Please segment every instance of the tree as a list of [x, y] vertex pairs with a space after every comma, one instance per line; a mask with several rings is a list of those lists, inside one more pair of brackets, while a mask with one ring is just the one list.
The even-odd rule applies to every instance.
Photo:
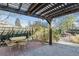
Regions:
[[75, 22], [75, 17], [73, 16], [67, 16], [69, 17], [65, 17], [67, 18], [65, 19], [61, 22], [59, 27], [63, 32], [67, 31], [67, 30], [72, 28], [73, 26], [74, 20]]
[[56, 42], [57, 41], [59, 40], [61, 35], [60, 30], [61, 29], [52, 29], [52, 32], [53, 36], [52, 34], [53, 40], [54, 38]]
[[15, 22], [15, 26], [22, 27], [19, 19], [17, 18]]
[[63, 22], [62, 20], [60, 24], [59, 23], [59, 28], [55, 29], [57, 28], [53, 28], [52, 31], [53, 36], [52, 36], [57, 42], [60, 38], [61, 37], [61, 33], [62, 33], [73, 27], [73, 24], [75, 20], [75, 17], [73, 16], [70, 16], [66, 17], [64, 20], [63, 18]]
[[48, 34], [46, 28], [47, 30], [47, 23], [45, 22], [40, 21], [36, 21], [31, 24], [29, 22], [29, 27], [30, 27], [34, 30], [32, 31], [33, 33], [32, 37], [37, 38], [35, 39], [42, 40], [43, 42], [47, 41], [45, 40], [49, 38], [47, 38], [48, 36]]

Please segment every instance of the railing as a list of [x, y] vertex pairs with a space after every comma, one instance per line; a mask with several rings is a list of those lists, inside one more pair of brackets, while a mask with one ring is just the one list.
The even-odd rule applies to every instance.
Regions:
[[79, 34], [79, 29], [70, 29], [66, 32], [73, 34], [74, 35], [75, 34]]
[[29, 34], [30, 37], [31, 33], [31, 32], [25, 28], [13, 27], [0, 27], [0, 42], [5, 42], [5, 40], [12, 40], [9, 38], [15, 37], [26, 36], [27, 39]]

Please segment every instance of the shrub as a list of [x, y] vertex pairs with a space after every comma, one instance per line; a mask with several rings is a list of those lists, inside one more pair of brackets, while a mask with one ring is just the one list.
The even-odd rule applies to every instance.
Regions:
[[76, 36], [71, 36], [71, 42], [76, 43], [78, 43], [79, 45], [79, 35], [74, 35]]
[[53, 35], [53, 37], [57, 42], [60, 38], [61, 34], [59, 29], [53, 29], [52, 33]]

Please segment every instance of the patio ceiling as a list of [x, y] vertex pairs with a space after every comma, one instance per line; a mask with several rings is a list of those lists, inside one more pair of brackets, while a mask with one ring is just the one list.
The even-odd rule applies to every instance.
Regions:
[[70, 14], [76, 12], [78, 12], [79, 10], [79, 3], [0, 3], [0, 10], [3, 10], [15, 13], [24, 14], [22, 15], [27, 15], [40, 18], [51, 20], [53, 18], [58, 17], [64, 15]]

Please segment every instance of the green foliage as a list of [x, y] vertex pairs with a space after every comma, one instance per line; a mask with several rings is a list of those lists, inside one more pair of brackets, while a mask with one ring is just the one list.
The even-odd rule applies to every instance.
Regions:
[[60, 39], [61, 33], [60, 29], [54, 29], [52, 30], [53, 38], [57, 41]]
[[53, 38], [54, 39], [57, 41], [60, 39], [61, 35], [61, 33], [62, 33], [73, 27], [73, 24], [75, 20], [75, 17], [73, 16], [70, 16], [66, 17], [64, 20], [63, 18], [63, 22], [62, 20], [58, 29], [53, 29], [52, 32], [53, 36], [52, 34]]
[[59, 27], [63, 32], [68, 30], [69, 29], [73, 27], [73, 24], [75, 20], [75, 17], [73, 16], [68, 16], [67, 18], [63, 20], [60, 24], [60, 27]]

